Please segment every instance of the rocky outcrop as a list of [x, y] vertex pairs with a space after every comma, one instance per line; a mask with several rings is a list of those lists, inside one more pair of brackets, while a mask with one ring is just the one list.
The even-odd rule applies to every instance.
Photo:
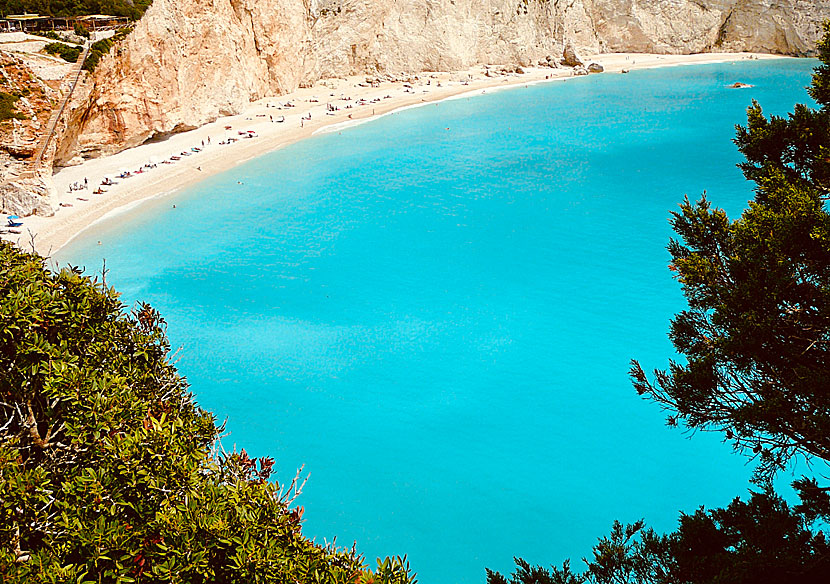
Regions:
[[[5, 173], [4, 177], [0, 177], [0, 212], [4, 214], [14, 214], [22, 216], [28, 216], [34, 214], [51, 217], [54, 213], [54, 209], [50, 202], [50, 195], [52, 190], [51, 181], [47, 177], [41, 176], [36, 172], [27, 170], [18, 174], [13, 171]], [[4, 155], [0, 153], [0, 165], [11, 163]]]
[[583, 62], [578, 56], [574, 47], [571, 42], [566, 42], [565, 46], [564, 46], [562, 59], [561, 61], [563, 66], [572, 67], [583, 66]]
[[38, 140], [51, 113], [53, 102], [61, 94], [40, 78], [30, 66], [23, 54], [14, 54], [0, 50], [0, 91], [20, 97], [14, 103], [15, 112], [20, 116], [0, 121], [0, 214], [11, 213], [23, 216], [37, 214], [49, 216], [54, 213], [48, 198], [51, 187], [49, 173], [41, 173], [32, 158], [38, 145]]
[[741, 0], [731, 7], [719, 30], [719, 36], [714, 45], [725, 50], [743, 50], [759, 52], [791, 54], [801, 56], [814, 54], [816, 40], [820, 35], [820, 24], [830, 17], [830, 3], [805, 0], [775, 1], [771, 0]]
[[618, 52], [690, 53], [712, 51], [747, 51], [786, 54], [802, 56], [813, 53], [822, 22], [830, 17], [830, 4], [821, 0], [703, 0], [696, 1], [676, 0], [594, 0], [594, 23], [601, 48], [605, 51]]
[[57, 151], [57, 163], [66, 163], [76, 156], [91, 157], [106, 154], [204, 124], [224, 114], [237, 113], [252, 100], [289, 91], [319, 79], [353, 74], [392, 75], [429, 70], [456, 70], [483, 63], [522, 66], [559, 59], [569, 45], [584, 54], [615, 51], [673, 53], [746, 50], [802, 55], [812, 51], [822, 20], [830, 18], [830, 3], [820, 0], [539, 0], [155, 0], [132, 34], [101, 62], [90, 83], [88, 95], [75, 107], [69, 130]]

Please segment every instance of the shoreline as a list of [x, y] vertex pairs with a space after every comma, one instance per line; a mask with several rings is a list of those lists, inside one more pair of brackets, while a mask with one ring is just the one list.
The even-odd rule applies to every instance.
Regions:
[[[53, 217], [32, 216], [23, 218], [21, 234], [3, 234], [3, 239], [14, 241], [19, 247], [30, 249], [32, 240], [37, 252], [47, 258], [99, 222], [132, 212], [148, 200], [165, 197], [250, 160], [312, 136], [342, 130], [409, 109], [449, 99], [464, 99], [489, 92], [575, 78], [570, 68], [527, 67], [524, 74], [498, 74], [487, 78], [484, 64], [456, 72], [423, 72], [411, 76], [416, 82], [384, 82], [373, 87], [365, 84], [366, 75], [324, 81], [288, 94], [264, 98], [250, 104], [238, 115], [222, 117], [197, 129], [173, 135], [162, 141], [144, 144], [107, 157], [88, 160], [81, 165], [61, 168], [52, 175], [56, 193], [50, 198], [58, 210]], [[604, 74], [662, 67], [789, 57], [751, 53], [709, 53], [690, 55], [665, 55], [616, 53], [585, 57], [584, 62], [599, 62], [605, 69]], [[134, 172], [140, 168], [145, 171], [127, 178], [114, 178], [124, 170]], [[98, 187], [104, 176], [111, 176], [116, 184]], [[70, 191], [72, 183], [83, 183], [87, 179], [88, 188]], [[241, 133], [252, 129], [257, 137], [244, 138]], [[101, 194], [92, 193], [98, 188], [106, 190]], [[339, 109], [328, 112], [328, 104]], [[171, 154], [180, 158], [170, 163]], [[223, 144], [229, 138], [236, 141]]]

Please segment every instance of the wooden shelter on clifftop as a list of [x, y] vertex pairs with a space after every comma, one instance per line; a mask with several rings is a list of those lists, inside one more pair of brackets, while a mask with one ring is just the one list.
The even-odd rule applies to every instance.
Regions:
[[130, 21], [128, 17], [105, 15], [90, 15], [70, 17], [59, 17], [41, 16], [37, 14], [23, 14], [19, 15], [9, 15], [4, 18], [0, 19], [0, 32], [21, 32], [34, 33], [50, 31], [72, 31], [76, 24], [81, 24], [89, 31], [109, 30], [128, 25]]

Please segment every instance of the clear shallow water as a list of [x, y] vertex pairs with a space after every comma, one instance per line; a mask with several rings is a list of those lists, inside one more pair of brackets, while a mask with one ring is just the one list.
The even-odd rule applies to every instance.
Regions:
[[[813, 61], [778, 60], [602, 75], [446, 102], [406, 111], [339, 133], [323, 135], [261, 158], [95, 227], [56, 257], [98, 272], [105, 257], [109, 279], [129, 301], [146, 300], [166, 315], [172, 344], [184, 346], [180, 365], [201, 405], [228, 420], [227, 448], [235, 442], [253, 454], [276, 456], [282, 481], [303, 463], [312, 475], [303, 495], [306, 534], [348, 545], [354, 540], [368, 557], [407, 553], [423, 584], [484, 582], [484, 566], [509, 572], [514, 554], [544, 565], [583, 557], [616, 517], [627, 522], [643, 517], [658, 529], [673, 529], [679, 511], [724, 504], [746, 490], [751, 469], [714, 436], [698, 434], [691, 439], [666, 428], [659, 408], [638, 399], [627, 378], [628, 360], [637, 358], [648, 368], [665, 366], [672, 349], [666, 337], [670, 317], [685, 304], [667, 268], [668, 214], [686, 194], [695, 199], [704, 191], [735, 217], [752, 194], [735, 165], [740, 156], [730, 141], [752, 98], [779, 115], [804, 101]], [[753, 89], [727, 89], [734, 80], [755, 84]]]

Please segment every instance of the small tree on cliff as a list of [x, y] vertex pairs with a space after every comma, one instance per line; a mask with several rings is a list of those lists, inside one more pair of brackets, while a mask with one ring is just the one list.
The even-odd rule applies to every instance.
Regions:
[[0, 241], [0, 581], [7, 583], [56, 582], [221, 582], [225, 583], [358, 582], [411, 583], [405, 559], [384, 560], [373, 574], [356, 554], [318, 546], [301, 535], [301, 509], [290, 508], [294, 490], [270, 481], [273, 459], [250, 459], [245, 452], [216, 456], [213, 449], [220, 431], [211, 415], [194, 404], [186, 383], [169, 362], [164, 320], [150, 306], [142, 305], [127, 316], [116, 292], [70, 268], [53, 275], [43, 267], [43, 260]]

